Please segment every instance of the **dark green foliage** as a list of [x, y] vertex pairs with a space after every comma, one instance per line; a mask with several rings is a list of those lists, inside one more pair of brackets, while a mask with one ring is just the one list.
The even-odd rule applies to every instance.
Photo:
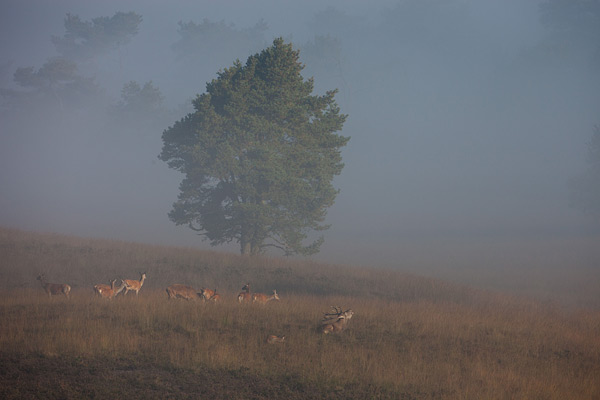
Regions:
[[237, 60], [232, 67], [219, 72], [218, 78], [207, 84], [207, 91], [194, 100], [195, 111], [177, 122], [163, 133], [164, 146], [160, 158], [172, 168], [185, 174], [179, 198], [168, 216], [178, 225], [185, 224], [202, 234], [214, 245], [235, 241], [240, 243], [242, 254], [258, 254], [270, 245], [289, 253], [311, 254], [318, 251], [323, 237], [306, 246], [302, 243], [309, 231], [327, 229], [323, 223], [327, 208], [333, 204], [337, 191], [331, 183], [334, 176], [340, 174], [343, 167], [340, 150], [350, 139], [334, 133], [342, 129], [345, 118], [334, 100], [335, 90], [320, 96], [312, 95], [313, 79], [305, 81], [300, 73], [303, 67], [298, 60], [299, 53], [281, 39], [276, 39], [272, 46], [248, 58], [244, 66]]

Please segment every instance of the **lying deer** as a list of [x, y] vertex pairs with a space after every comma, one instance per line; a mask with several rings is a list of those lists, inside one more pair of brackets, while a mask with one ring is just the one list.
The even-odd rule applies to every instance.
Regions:
[[285, 336], [269, 335], [266, 339], [266, 343], [271, 344], [284, 343], [286, 337]]
[[70, 294], [71, 288], [68, 284], [62, 284], [48, 283], [45, 278], [43, 274], [35, 278], [40, 281], [42, 286], [50, 298], [53, 295], [57, 295], [64, 294], [68, 299]]
[[334, 333], [338, 333], [344, 330], [348, 322], [352, 317], [354, 313], [351, 309], [344, 311], [339, 307], [332, 307], [333, 313], [325, 313], [324, 318], [321, 324], [321, 329], [324, 334]]

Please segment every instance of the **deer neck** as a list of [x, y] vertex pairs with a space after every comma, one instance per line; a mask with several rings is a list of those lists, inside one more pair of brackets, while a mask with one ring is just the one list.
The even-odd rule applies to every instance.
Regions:
[[113, 288], [113, 294], [115, 295], [121, 292], [125, 287], [125, 282], [122, 281], [121, 285], [118, 287]]

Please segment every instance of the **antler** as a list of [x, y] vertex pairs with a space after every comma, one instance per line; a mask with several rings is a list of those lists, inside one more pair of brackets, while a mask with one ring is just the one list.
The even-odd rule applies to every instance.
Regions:
[[331, 306], [331, 309], [335, 312], [331, 313], [326, 313], [323, 315], [331, 316], [336, 315], [336, 316], [341, 314], [342, 312], [342, 311], [341, 307], [333, 306]]
[[332, 306], [332, 312], [324, 314], [324, 318], [321, 322], [322, 332], [326, 334], [334, 332], [340, 332], [344, 330], [348, 322], [353, 316], [354, 312], [350, 309], [343, 311], [341, 307]]
[[333, 306], [331, 306], [332, 311], [335, 311], [331, 313], [324, 313], [324, 317], [323, 320], [325, 321], [333, 319], [338, 318], [341, 316], [342, 316], [343, 312], [341, 307]]

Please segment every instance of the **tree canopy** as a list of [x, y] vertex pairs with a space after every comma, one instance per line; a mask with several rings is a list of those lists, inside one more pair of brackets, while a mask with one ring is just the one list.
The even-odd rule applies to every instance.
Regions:
[[85, 103], [86, 99], [97, 94], [98, 88], [92, 78], [86, 78], [78, 74], [77, 66], [73, 61], [58, 57], [49, 59], [43, 66], [36, 71], [33, 67], [21, 67], [16, 70], [14, 74], [14, 80], [18, 85], [27, 90], [27, 92], [20, 93], [16, 91], [4, 92], [2, 94], [14, 97], [26, 98], [30, 100], [37, 98], [44, 102], [50, 99], [54, 101], [62, 108], [67, 101], [70, 105], [82, 104]]
[[130, 81], [124, 85], [121, 91], [121, 100], [118, 106], [119, 110], [125, 113], [142, 114], [148, 114], [150, 115], [162, 111], [162, 109], [164, 98], [159, 88], [154, 85], [152, 81], [146, 82], [142, 87], [137, 81]]
[[303, 243], [310, 232], [328, 229], [324, 223], [327, 208], [332, 205], [338, 192], [332, 185], [333, 176], [340, 174], [343, 166], [340, 150], [350, 139], [334, 133], [341, 130], [347, 117], [340, 110], [334, 99], [337, 90], [332, 90], [321, 96], [313, 95], [313, 79], [304, 80], [301, 74], [303, 66], [299, 61], [299, 52], [279, 37], [267, 49], [249, 57], [245, 65], [238, 61], [218, 73], [218, 77], [206, 85], [206, 92], [196, 97], [193, 103], [195, 110], [164, 131], [160, 159], [185, 175], [180, 187], [180, 194], [169, 215], [170, 219], [178, 225], [187, 225], [215, 245], [236, 241], [242, 254], [259, 254], [269, 247], [279, 248], [286, 254], [314, 254], [323, 242], [322, 236], [307, 245]]
[[142, 16], [132, 12], [117, 12], [111, 18], [106, 16], [93, 18], [91, 21], [82, 21], [79, 16], [67, 13], [64, 23], [66, 33], [61, 37], [53, 36], [52, 40], [58, 52], [67, 58], [75, 60], [85, 60], [118, 47], [130, 41], [132, 37], [138, 33], [138, 27], [142, 20]]

